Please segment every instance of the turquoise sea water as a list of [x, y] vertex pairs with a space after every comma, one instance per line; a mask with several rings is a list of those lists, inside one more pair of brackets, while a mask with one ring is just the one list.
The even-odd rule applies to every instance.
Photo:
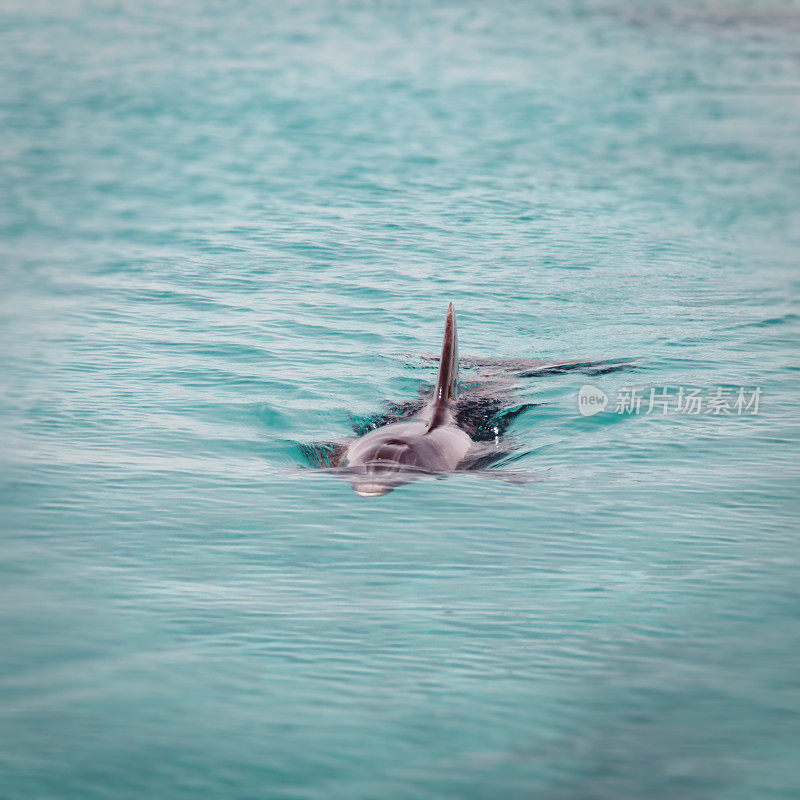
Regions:
[[[4, 799], [208, 798], [638, 800], [796, 798], [800, 789], [798, 334], [800, 330], [800, 5], [775, 2], [298, 2], [6, 2], [0, 11], [0, 460], [0, 796]], [[417, 357], [437, 349], [448, 300], [458, 309], [461, 353], [514, 358], [639, 358], [637, 369], [592, 378], [571, 374], [520, 380], [518, 402], [538, 403], [511, 426], [522, 457], [510, 466], [545, 480], [519, 486], [474, 475], [416, 482], [377, 500], [361, 500], [341, 479], [302, 471], [301, 443], [347, 438], [354, 418], [413, 396], [434, 369]], [[577, 413], [577, 391], [587, 380], [612, 396], [624, 386], [761, 387], [757, 415]]]

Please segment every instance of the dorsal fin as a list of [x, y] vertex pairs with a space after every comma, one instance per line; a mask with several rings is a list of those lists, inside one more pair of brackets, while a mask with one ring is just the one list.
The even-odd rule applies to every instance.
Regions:
[[458, 394], [459, 366], [458, 357], [456, 322], [454, 308], [452, 302], [448, 306], [445, 324], [445, 329], [438, 376], [433, 403], [434, 412], [429, 426], [429, 430], [441, 424], [449, 411], [451, 401], [456, 401]]

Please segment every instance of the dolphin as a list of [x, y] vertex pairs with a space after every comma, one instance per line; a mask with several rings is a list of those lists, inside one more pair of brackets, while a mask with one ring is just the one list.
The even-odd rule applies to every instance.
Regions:
[[[459, 360], [455, 310], [451, 302], [447, 310], [441, 356], [422, 356], [427, 361], [439, 360], [438, 376], [433, 393], [401, 404], [394, 404], [372, 424], [356, 423], [355, 432], [362, 435], [344, 442], [323, 442], [300, 446], [301, 451], [319, 471], [341, 475], [350, 481], [356, 493], [363, 497], [376, 497], [423, 476], [436, 476], [480, 470], [504, 459], [513, 458], [518, 448], [502, 438], [514, 419], [537, 403], [515, 404], [513, 390], [516, 378], [562, 374], [571, 371], [600, 375], [633, 366], [632, 359], [596, 361], [541, 360], [468, 357]], [[517, 483], [526, 483], [537, 478], [518, 473], [493, 469], [482, 471], [483, 475]], [[481, 371], [464, 387], [459, 383], [459, 365], [470, 370]]]
[[455, 409], [459, 391], [459, 362], [455, 311], [451, 301], [447, 310], [439, 370], [433, 398], [412, 420], [387, 425], [371, 432], [353, 442], [348, 446], [340, 463], [344, 469], [351, 471], [353, 487], [357, 494], [364, 497], [380, 496], [388, 492], [404, 478], [419, 472], [444, 473], [455, 471], [464, 460], [474, 443], [469, 434], [457, 424]]

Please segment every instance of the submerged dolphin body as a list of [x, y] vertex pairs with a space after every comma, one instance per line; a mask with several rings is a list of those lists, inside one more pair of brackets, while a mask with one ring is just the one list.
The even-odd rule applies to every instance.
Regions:
[[[425, 357], [439, 362], [438, 377], [433, 394], [390, 407], [389, 411], [367, 424], [357, 424], [355, 432], [361, 436], [343, 443], [328, 442], [299, 446], [309, 461], [322, 471], [345, 476], [359, 496], [370, 497], [379, 496], [425, 475], [437, 476], [478, 470], [514, 456], [518, 448], [503, 437], [515, 417], [537, 404], [516, 404], [512, 390], [518, 378], [560, 374], [575, 370], [596, 376], [631, 366], [629, 358], [610, 361], [571, 361], [465, 358], [459, 362], [455, 314], [452, 303], [448, 306], [441, 357]], [[533, 476], [491, 469], [481, 474], [516, 482], [529, 482]], [[479, 373], [460, 392], [459, 365]]]
[[433, 399], [411, 421], [393, 423], [377, 429], [350, 444], [341, 461], [341, 467], [352, 471], [352, 481], [355, 492], [362, 496], [376, 496], [384, 494], [415, 472], [445, 473], [455, 471], [464, 460], [474, 443], [469, 434], [457, 424], [455, 409], [459, 386], [459, 369], [455, 312], [451, 302], [446, 317], [444, 338], [437, 382]]

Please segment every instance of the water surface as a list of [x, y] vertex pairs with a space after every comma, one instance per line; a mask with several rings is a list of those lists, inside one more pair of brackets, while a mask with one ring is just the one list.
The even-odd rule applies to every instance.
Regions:
[[[637, 800], [791, 798], [800, 788], [797, 361], [800, 234], [800, 8], [782, 2], [368, 3], [11, 2], [0, 11], [0, 355], [2, 439], [0, 795], [5, 798], [516, 798]], [[300, 443], [346, 438], [352, 421], [413, 395], [434, 370], [416, 357], [436, 350], [449, 300], [458, 309], [461, 352], [513, 358], [639, 358], [638, 368], [590, 379], [612, 397], [624, 386], [762, 387], [758, 415], [577, 414], [576, 396], [586, 377], [572, 374], [520, 381], [517, 401], [537, 404], [511, 427], [525, 454], [512, 467], [546, 479], [522, 486], [468, 476], [414, 483], [374, 501], [357, 498], [344, 480], [302, 472]]]

